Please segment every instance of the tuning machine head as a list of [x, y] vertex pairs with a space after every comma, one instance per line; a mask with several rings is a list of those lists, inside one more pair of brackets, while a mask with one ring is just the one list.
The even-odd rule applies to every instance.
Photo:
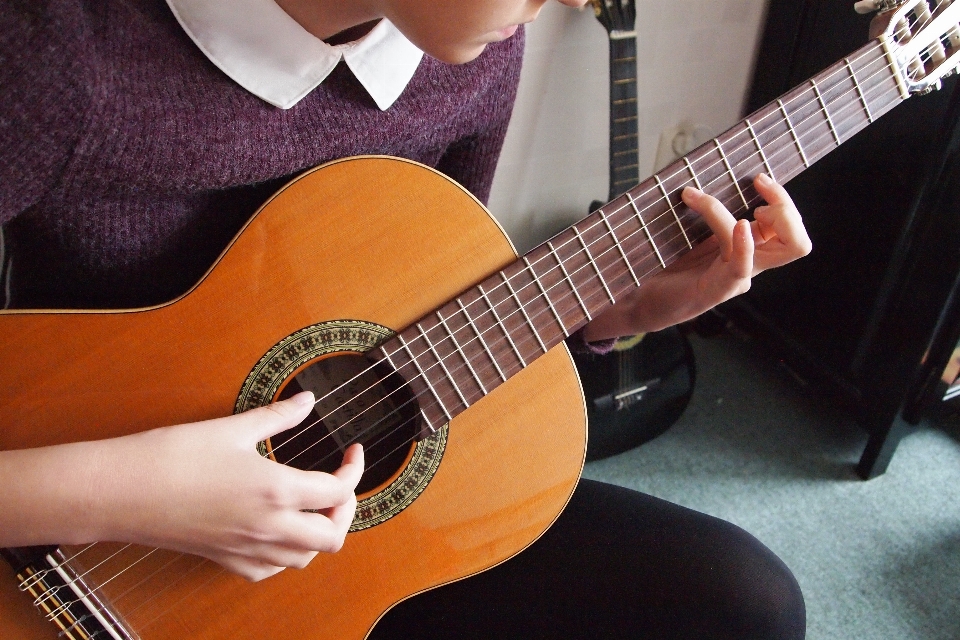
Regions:
[[857, 13], [866, 14], [879, 11], [880, 12], [890, 11], [896, 9], [907, 0], [861, 0], [855, 3], [854, 8]]

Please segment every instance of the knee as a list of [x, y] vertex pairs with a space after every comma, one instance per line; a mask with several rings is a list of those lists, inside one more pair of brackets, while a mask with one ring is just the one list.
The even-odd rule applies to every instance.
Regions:
[[799, 584], [791, 571], [781, 559], [752, 535], [733, 525], [728, 525], [729, 529], [725, 534], [728, 560], [724, 588], [727, 613], [732, 638], [743, 640], [801, 640], [805, 637], [806, 623], [805, 604]]

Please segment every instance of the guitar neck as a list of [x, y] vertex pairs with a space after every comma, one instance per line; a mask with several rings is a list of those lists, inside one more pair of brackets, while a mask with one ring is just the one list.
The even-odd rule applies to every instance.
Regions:
[[[874, 41], [754, 113], [715, 138], [623, 194], [383, 344], [379, 352], [413, 383], [429, 427], [435, 430], [656, 274], [711, 235], [707, 225], [681, 202], [680, 193], [685, 186], [694, 186], [718, 198], [738, 219], [746, 216], [761, 200], [751, 183], [758, 172], [765, 172], [784, 184], [905, 99], [896, 73], [878, 41]], [[627, 135], [628, 122], [624, 126], [611, 136]]]
[[614, 198], [639, 182], [638, 147], [637, 62], [637, 44], [635, 32], [611, 31], [609, 35], [610, 103], [609, 152], [610, 161], [609, 200]]

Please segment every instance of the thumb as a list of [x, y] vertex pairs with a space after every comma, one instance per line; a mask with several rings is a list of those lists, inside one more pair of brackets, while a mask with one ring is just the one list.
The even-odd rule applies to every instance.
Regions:
[[239, 415], [244, 419], [246, 430], [246, 435], [253, 439], [254, 444], [285, 430], [295, 427], [311, 413], [314, 405], [314, 397], [312, 392], [304, 391], [285, 400], [277, 402], [245, 412]]

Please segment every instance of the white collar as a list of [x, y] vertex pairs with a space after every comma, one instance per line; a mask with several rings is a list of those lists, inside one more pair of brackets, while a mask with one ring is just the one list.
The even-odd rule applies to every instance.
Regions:
[[167, 0], [168, 5], [187, 34], [213, 63], [242, 87], [270, 104], [285, 109], [292, 107], [325, 79], [342, 58], [382, 111], [396, 101], [414, 74], [424, 54], [384, 18], [366, 36], [354, 42], [332, 46], [310, 34], [272, 0]]

